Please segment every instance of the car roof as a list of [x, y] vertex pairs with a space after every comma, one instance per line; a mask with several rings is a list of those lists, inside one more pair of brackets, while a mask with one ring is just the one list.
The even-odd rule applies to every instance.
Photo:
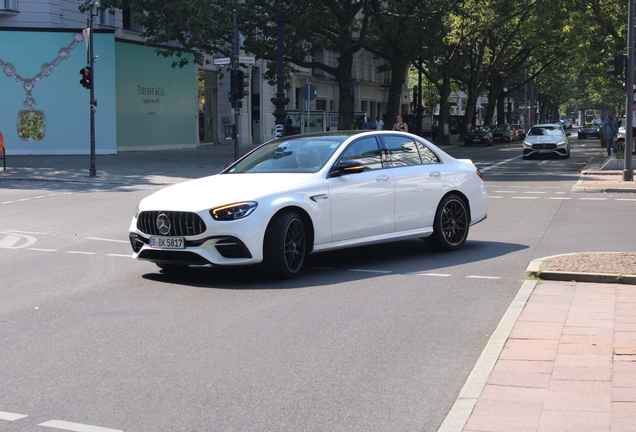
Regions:
[[554, 127], [562, 127], [562, 125], [558, 123], [544, 123], [540, 124], [536, 124], [531, 127], [549, 127], [547, 126]]

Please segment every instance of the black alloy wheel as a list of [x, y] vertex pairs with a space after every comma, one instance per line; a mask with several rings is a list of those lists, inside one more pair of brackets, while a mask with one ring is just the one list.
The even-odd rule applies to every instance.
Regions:
[[463, 199], [456, 195], [450, 194], [443, 198], [438, 207], [435, 217], [433, 228], [433, 234], [425, 239], [427, 245], [435, 249], [445, 251], [451, 251], [456, 250], [462, 247], [466, 240], [468, 235], [470, 220], [467, 206]]
[[302, 268], [307, 251], [307, 237], [305, 227], [303, 221], [297, 213], [293, 211], [285, 211], [276, 215], [271, 222], [267, 229], [264, 241], [264, 264], [268, 271], [275, 277], [288, 278], [292, 278], [298, 275]]

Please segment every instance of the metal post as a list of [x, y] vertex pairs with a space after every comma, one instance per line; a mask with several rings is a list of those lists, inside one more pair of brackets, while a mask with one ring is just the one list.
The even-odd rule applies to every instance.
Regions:
[[96, 2], [94, 1], [91, 5], [88, 22], [89, 32], [89, 57], [90, 79], [90, 160], [89, 177], [96, 177], [95, 136], [95, 118], [96, 102], [94, 97], [95, 77], [95, 72], [94, 68], [95, 62], [93, 32], [93, 17], [97, 15], [96, 10]]
[[[239, 39], [236, 10], [233, 10], [233, 48], [232, 63], [231, 67], [234, 72], [238, 71], [239, 43]], [[240, 156], [239, 145], [239, 115], [238, 100], [232, 102], [232, 108], [234, 112], [234, 126], [233, 130], [234, 146], [234, 161], [238, 160]], [[239, 85], [243, 85], [242, 81]]]
[[423, 136], [422, 125], [422, 117], [423, 113], [422, 98], [422, 58], [420, 54], [418, 57], [419, 68], [418, 66], [418, 89], [416, 113], [416, 132], [418, 136]]
[[630, 0], [628, 8], [628, 45], [626, 75], [626, 81], [625, 85], [626, 91], [626, 134], [625, 153], [623, 176], [623, 181], [633, 181], [632, 159], [632, 150], [634, 150], [633, 141], [633, 112], [634, 90], [634, 8], [634, 0]]
[[289, 102], [289, 99], [285, 97], [284, 87], [283, 50], [285, 17], [283, 11], [283, 0], [278, 0], [277, 23], [278, 29], [277, 52], [277, 90], [276, 97], [271, 99], [276, 108], [273, 114], [276, 120], [275, 138], [282, 137], [285, 135], [285, 122], [287, 115], [285, 107]]

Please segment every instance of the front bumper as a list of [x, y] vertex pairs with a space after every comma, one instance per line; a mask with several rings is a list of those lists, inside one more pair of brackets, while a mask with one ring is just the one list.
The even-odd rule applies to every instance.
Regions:
[[526, 157], [536, 155], [556, 155], [564, 157], [567, 156], [568, 152], [567, 145], [551, 144], [544, 144], [546, 143], [538, 144], [528, 145], [524, 143], [523, 150], [523, 156]]

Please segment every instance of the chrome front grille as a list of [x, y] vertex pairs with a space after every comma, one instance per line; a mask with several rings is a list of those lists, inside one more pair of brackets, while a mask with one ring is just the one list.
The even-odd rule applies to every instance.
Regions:
[[532, 149], [556, 149], [558, 145], [554, 144], [533, 144], [532, 147]]
[[[190, 212], [168, 211], [145, 211], [138, 214], [137, 225], [137, 229], [142, 232], [149, 235], [184, 236], [191, 236], [203, 233], [206, 229], [206, 225], [199, 215]], [[170, 230], [166, 235], [159, 232], [156, 221], [160, 214], [165, 214], [170, 221]]]

